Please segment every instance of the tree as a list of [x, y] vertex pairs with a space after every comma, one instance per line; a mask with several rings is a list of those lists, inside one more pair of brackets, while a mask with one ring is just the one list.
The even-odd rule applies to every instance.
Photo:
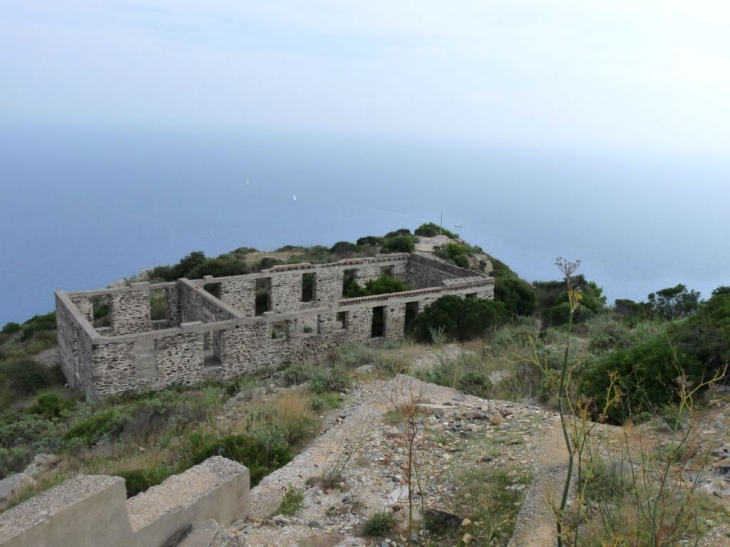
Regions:
[[672, 320], [685, 317], [698, 310], [700, 293], [693, 290], [687, 290], [686, 286], [682, 284], [678, 284], [677, 286], [663, 289], [654, 293], [648, 295], [649, 302], [655, 315], [668, 320]]

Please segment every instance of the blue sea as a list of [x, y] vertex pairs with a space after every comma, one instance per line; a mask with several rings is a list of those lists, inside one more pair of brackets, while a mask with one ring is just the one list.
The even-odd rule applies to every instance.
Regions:
[[443, 224], [506, 263], [527, 281], [558, 279], [555, 258], [581, 259], [580, 272], [601, 285], [610, 302], [617, 298], [645, 299], [649, 292], [682, 282], [708, 298], [713, 287], [730, 284], [729, 208], [730, 204], [730, 161], [667, 154], [450, 143], [252, 130], [5, 127], [0, 129], [0, 325], [54, 309], [53, 290], [95, 289], [155, 265], [174, 263], [194, 249], [213, 256], [245, 245], [269, 251], [285, 244], [324, 245], [433, 221]]

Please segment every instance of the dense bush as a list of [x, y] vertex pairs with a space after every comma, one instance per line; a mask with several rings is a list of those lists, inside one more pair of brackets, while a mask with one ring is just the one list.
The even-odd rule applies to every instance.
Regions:
[[411, 236], [411, 231], [406, 228], [402, 228], [397, 230], [389, 232], [385, 234], [384, 239], [387, 239], [402, 236]]
[[[570, 312], [570, 307], [568, 301], [568, 295], [565, 280], [559, 281], [537, 282], [533, 284], [535, 288], [539, 312], [547, 325], [558, 326], [567, 323]], [[581, 274], [571, 277], [573, 288], [581, 294], [581, 300], [573, 319], [576, 324], [584, 322], [595, 314], [604, 309], [606, 299], [601, 289], [595, 282], [589, 281]]]
[[158, 485], [174, 473], [174, 470], [166, 467], [153, 466], [153, 467], [142, 469], [121, 471], [114, 474], [125, 479], [125, 486], [128, 499], [129, 498], [145, 491], [153, 486]]
[[428, 222], [430, 223], [425, 223], [418, 227], [414, 232], [416, 236], [429, 237], [434, 237], [440, 235], [444, 235], [452, 239], [459, 239], [459, 235], [444, 228], [432, 222]]
[[21, 326], [17, 323], [13, 322], [9, 322], [3, 327], [2, 332], [4, 334], [13, 334], [20, 331], [21, 330]]
[[449, 338], [462, 341], [471, 339], [484, 334], [490, 329], [504, 324], [507, 318], [507, 313], [502, 303], [498, 302], [475, 298], [464, 298], [454, 295], [448, 295], [440, 298], [427, 307], [416, 319], [414, 323], [414, 335], [416, 339], [425, 342], [431, 342], [431, 329], [443, 329], [445, 335]]
[[330, 249], [330, 253], [337, 255], [344, 256], [350, 256], [357, 255], [360, 250], [357, 245], [349, 242], [341, 241], [334, 244]]
[[669, 330], [670, 336], [675, 340], [682, 351], [695, 357], [707, 367], [709, 376], [720, 370], [730, 361], [730, 294], [724, 291], [715, 291], [710, 299], [702, 303], [694, 314], [682, 321], [673, 324]]
[[488, 373], [479, 358], [471, 353], [462, 352], [455, 359], [442, 361], [419, 375], [421, 379], [427, 382], [457, 389], [465, 393], [487, 399], [491, 394], [493, 386]]
[[67, 400], [54, 393], [48, 393], [38, 397], [34, 404], [28, 408], [28, 412], [34, 414], [38, 414], [48, 419], [59, 418], [65, 410], [72, 408], [77, 402], [73, 400]]
[[21, 341], [26, 341], [32, 337], [36, 333], [52, 331], [56, 329], [56, 319], [55, 312], [50, 312], [43, 315], [36, 315], [24, 323], [21, 327], [22, 332]]
[[367, 281], [365, 287], [363, 287], [353, 280], [347, 286], [345, 290], [345, 296], [348, 298], [353, 298], [383, 294], [387, 294], [411, 290], [410, 286], [406, 284], [401, 280], [387, 275], [384, 275], [376, 279]]
[[116, 407], [97, 414], [93, 414], [87, 418], [81, 420], [71, 427], [66, 433], [64, 438], [67, 442], [77, 439], [81, 441], [87, 446], [92, 446], [104, 437], [114, 437], [119, 435], [123, 430], [126, 424], [132, 420], [132, 413]]
[[375, 514], [366, 521], [363, 526], [363, 536], [373, 537], [384, 536], [392, 531], [395, 525], [395, 518], [392, 512], [383, 512]]
[[608, 416], [613, 423], [621, 423], [646, 411], [653, 412], [677, 399], [677, 377], [684, 376], [693, 385], [697, 385], [702, 379], [706, 371], [702, 363], [695, 357], [678, 350], [666, 335], [660, 335], [651, 340], [628, 349], [611, 352], [598, 364], [584, 370], [578, 391], [585, 396], [594, 400], [596, 409], [601, 409], [605, 402], [611, 378], [610, 373], [616, 373], [616, 385], [624, 395], [609, 411]]
[[537, 310], [537, 300], [535, 291], [530, 284], [516, 277], [499, 280], [495, 282], [495, 291], [494, 296], [495, 300], [503, 303], [507, 312], [514, 316], [526, 316], [531, 315]]
[[376, 246], [380, 245], [383, 241], [383, 237], [370, 236], [366, 236], [358, 239], [355, 243], [359, 246]]
[[381, 247], [381, 253], [385, 254], [405, 252], [412, 253], [415, 249], [415, 244], [413, 238], [409, 235], [402, 235], [390, 238], [385, 241]]
[[11, 392], [17, 396], [25, 396], [32, 395], [43, 389], [56, 385], [62, 385], [65, 381], [59, 367], [47, 367], [30, 358], [24, 358], [15, 360], [0, 365], [0, 381], [5, 380]]
[[293, 457], [289, 446], [281, 434], [276, 432], [273, 428], [269, 428], [266, 432], [260, 432], [257, 436], [236, 434], [229, 435], [213, 440], [206, 440], [201, 437], [193, 437], [192, 444], [193, 451], [191, 456], [193, 464], [198, 464], [210, 457], [219, 455], [238, 462], [249, 468], [251, 486], [256, 486], [266, 475], [290, 462]]
[[207, 258], [202, 251], [194, 251], [187, 255], [176, 264], [171, 266], [159, 266], [152, 269], [149, 274], [150, 279], [160, 279], [166, 281], [174, 281], [180, 278], [199, 279], [207, 275], [218, 277], [247, 274], [251, 272], [251, 267], [245, 260], [245, 253], [238, 253], [225, 254], [215, 258]]

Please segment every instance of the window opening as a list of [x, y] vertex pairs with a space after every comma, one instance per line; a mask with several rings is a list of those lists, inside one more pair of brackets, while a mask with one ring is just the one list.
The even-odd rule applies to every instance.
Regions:
[[385, 328], [385, 306], [380, 306], [378, 307], [374, 307], [373, 311], [371, 327], [371, 337], [373, 338], [380, 337], [384, 336]]
[[261, 316], [266, 312], [271, 310], [271, 278], [256, 278], [255, 301], [255, 316]]

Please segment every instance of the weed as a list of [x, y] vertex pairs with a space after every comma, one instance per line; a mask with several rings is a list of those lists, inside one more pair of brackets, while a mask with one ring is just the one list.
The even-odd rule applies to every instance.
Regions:
[[281, 515], [290, 516], [294, 514], [303, 507], [304, 494], [302, 490], [293, 487], [286, 491], [281, 501], [274, 514], [277, 515]]
[[380, 512], [382, 513], [376, 513], [365, 522], [363, 528], [363, 535], [369, 537], [379, 537], [384, 536], [392, 531], [395, 524], [395, 520], [392, 513]]

